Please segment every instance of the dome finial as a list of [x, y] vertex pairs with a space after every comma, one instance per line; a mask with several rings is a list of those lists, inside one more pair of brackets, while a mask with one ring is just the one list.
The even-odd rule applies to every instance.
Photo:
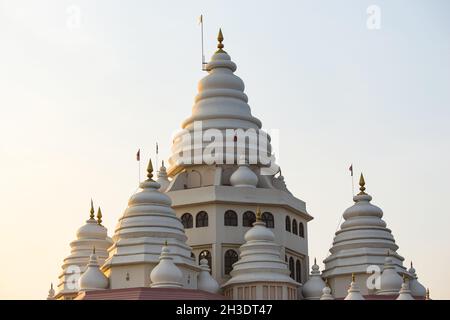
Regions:
[[102, 221], [102, 214], [100, 206], [98, 209], [97, 215], [97, 219], [98, 225], [101, 225]]
[[257, 206], [256, 213], [256, 221], [260, 222], [261, 220], [262, 222], [262, 217], [261, 210], [259, 206]]
[[94, 212], [95, 214], [93, 203], [93, 201], [91, 197], [91, 202], [90, 215], [90, 219], [94, 219]]
[[359, 195], [363, 195], [367, 193], [363, 192], [366, 190], [365, 186], [365, 182], [364, 178], [363, 173], [361, 173], [359, 183], [360, 187], [360, 191]]
[[219, 43], [218, 43], [217, 47], [219, 49], [215, 52], [226, 52], [223, 50], [224, 46], [222, 43], [224, 39], [221, 28], [219, 28], [219, 31], [217, 39]]
[[95, 254], [96, 252], [95, 246], [93, 246], [93, 249], [92, 254]]
[[428, 287], [426, 290], [426, 296], [425, 300], [430, 300], [430, 291]]
[[316, 256], [314, 259], [314, 264], [316, 265], [317, 264], [316, 261]]
[[352, 273], [352, 282], [355, 282], [355, 275], [356, 274]]
[[147, 172], [148, 172], [147, 176], [149, 180], [152, 180], [153, 174], [153, 167], [151, 159], [150, 158], [147, 168]]

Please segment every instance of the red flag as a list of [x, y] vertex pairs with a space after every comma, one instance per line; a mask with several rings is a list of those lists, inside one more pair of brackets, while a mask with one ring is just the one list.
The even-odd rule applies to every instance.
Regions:
[[350, 167], [349, 168], [350, 173], [351, 171], [351, 176], [353, 176], [353, 167], [352, 163]]
[[136, 160], [139, 161], [140, 161], [140, 149], [138, 149], [136, 156]]

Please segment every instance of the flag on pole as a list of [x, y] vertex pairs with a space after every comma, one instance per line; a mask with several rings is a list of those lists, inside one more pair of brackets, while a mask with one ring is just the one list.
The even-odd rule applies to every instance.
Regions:
[[198, 19], [198, 24], [204, 23], [203, 22], [203, 15], [200, 15]]
[[140, 150], [139, 148], [136, 154], [136, 160], [139, 161], [140, 161]]
[[350, 167], [349, 168], [350, 173], [351, 171], [351, 176], [353, 176], [353, 167], [352, 163]]

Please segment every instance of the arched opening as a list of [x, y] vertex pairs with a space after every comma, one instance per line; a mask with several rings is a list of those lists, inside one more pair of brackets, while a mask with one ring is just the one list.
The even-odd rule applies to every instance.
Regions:
[[293, 219], [292, 222], [292, 233], [296, 235], [298, 234], [298, 229], [297, 229], [298, 227], [296, 219]]
[[196, 227], [207, 227], [208, 225], [208, 214], [204, 211], [200, 211], [196, 216]]
[[224, 225], [227, 226], [238, 226], [238, 218], [236, 212], [235, 212], [231, 210], [227, 210], [224, 215]]
[[303, 238], [304, 238], [304, 226], [302, 222], [300, 222], [299, 225], [299, 236]]
[[292, 279], [296, 279], [294, 278], [295, 274], [295, 271], [294, 260], [291, 256], [289, 259], [289, 265], [290, 275]]
[[285, 227], [286, 231], [291, 232], [291, 221], [289, 216], [286, 216], [285, 221]]
[[225, 275], [229, 275], [232, 270], [232, 267], [234, 263], [238, 261], [238, 255], [236, 251], [231, 249], [230, 249], [225, 252], [224, 261], [224, 271]]
[[264, 212], [261, 217], [262, 221], [264, 221], [266, 225], [267, 228], [274, 228], [274, 216], [269, 212]]
[[184, 213], [181, 217], [181, 221], [183, 225], [184, 229], [194, 228], [193, 227], [193, 218], [191, 214], [189, 213]]
[[297, 259], [296, 262], [295, 274], [296, 274], [295, 280], [300, 283], [301, 283], [301, 270], [302, 272], [301, 268], [301, 264], [300, 260]]
[[243, 226], [246, 227], [252, 227], [253, 223], [257, 220], [256, 219], [255, 213], [254, 213], [251, 211], [246, 211], [243, 215]]

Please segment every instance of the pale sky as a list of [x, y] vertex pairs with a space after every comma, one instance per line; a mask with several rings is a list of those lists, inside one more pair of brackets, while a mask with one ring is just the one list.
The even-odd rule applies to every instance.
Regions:
[[[198, 81], [205, 73], [201, 71], [200, 30], [196, 18], [204, 14], [206, 58], [213, 53], [218, 27], [223, 28], [225, 49], [238, 65], [237, 74], [244, 80], [253, 114], [261, 120], [266, 131], [279, 130], [278, 158], [289, 189], [307, 204], [308, 211], [315, 218], [309, 225], [309, 255], [321, 261], [325, 258], [343, 211], [352, 204], [349, 165], [353, 162], [356, 173], [364, 172], [367, 190], [373, 197], [373, 203], [384, 209], [384, 218], [394, 235], [406, 265], [413, 259], [421, 283], [430, 288], [432, 299], [450, 298], [450, 213], [446, 201], [450, 195], [450, 1], [379, 0], [312, 1], [158, 1], [0, 0], [0, 210], [2, 230], [0, 234], [0, 299], [45, 299], [51, 281], [56, 285], [61, 265], [77, 230], [88, 217], [90, 197], [101, 207], [110, 236], [138, 183], [136, 152], [139, 147], [145, 160], [154, 155], [155, 141], [160, 143], [160, 160], [169, 156], [172, 135], [191, 111]], [[369, 30], [366, 9], [374, 4], [380, 8], [380, 30]], [[75, 15], [79, 10], [79, 26]]]

